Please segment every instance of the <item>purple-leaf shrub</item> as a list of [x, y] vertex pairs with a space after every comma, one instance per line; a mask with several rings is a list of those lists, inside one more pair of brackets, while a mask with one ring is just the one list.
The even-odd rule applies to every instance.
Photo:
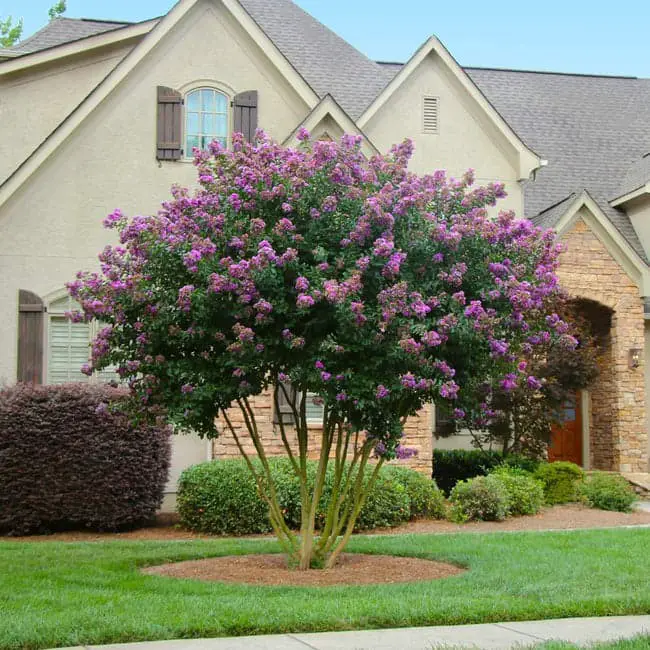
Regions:
[[167, 426], [135, 425], [128, 416], [116, 410], [125, 401], [126, 391], [103, 385], [70, 384], [49, 386], [19, 385], [0, 390], [0, 534], [21, 534], [73, 529], [115, 530], [138, 525], [151, 519], [161, 504], [170, 461], [170, 432]]

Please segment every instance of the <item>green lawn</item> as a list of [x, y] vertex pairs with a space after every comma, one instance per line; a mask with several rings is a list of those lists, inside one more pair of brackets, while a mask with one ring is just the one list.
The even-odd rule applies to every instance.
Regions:
[[414, 556], [454, 562], [469, 567], [469, 572], [444, 580], [396, 585], [328, 588], [251, 587], [142, 576], [137, 568], [166, 562], [221, 555], [277, 551], [273, 540], [217, 540], [156, 542], [44, 543], [0, 542], [0, 648], [37, 648], [172, 638], [487, 622], [581, 616], [639, 614], [650, 613], [650, 552], [650, 529], [623, 529], [542, 533], [476, 534], [355, 537], [350, 545], [350, 551]]

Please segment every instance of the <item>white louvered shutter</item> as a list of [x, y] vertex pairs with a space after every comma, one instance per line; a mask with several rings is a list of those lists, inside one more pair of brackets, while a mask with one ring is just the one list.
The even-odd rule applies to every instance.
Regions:
[[86, 323], [72, 323], [63, 316], [51, 316], [49, 324], [49, 347], [48, 370], [48, 383], [56, 384], [68, 382], [87, 382], [89, 378], [80, 371], [81, 366], [88, 362], [89, 356], [90, 326]]
[[423, 97], [423, 132], [426, 134], [437, 134], [439, 130], [439, 103], [437, 97]]

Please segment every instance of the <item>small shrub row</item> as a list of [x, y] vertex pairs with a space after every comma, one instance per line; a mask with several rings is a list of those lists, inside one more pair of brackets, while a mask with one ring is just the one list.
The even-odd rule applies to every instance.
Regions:
[[633, 503], [637, 500], [637, 495], [626, 480], [621, 475], [602, 472], [593, 472], [588, 475], [579, 487], [579, 492], [582, 499], [591, 507], [605, 510], [627, 512], [631, 511]]
[[[255, 484], [244, 459], [213, 461], [196, 465], [184, 471], [180, 477], [177, 504], [181, 525], [193, 531], [215, 534], [236, 535], [270, 532], [267, 507], [258, 494]], [[393, 527], [417, 517], [443, 518], [445, 509], [444, 497], [431, 480], [406, 467], [398, 466], [385, 466], [382, 470], [365, 503], [356, 524], [356, 530], [368, 530], [379, 527]], [[287, 458], [273, 458], [269, 460], [280, 504], [290, 528], [298, 529], [300, 524], [301, 504], [299, 484]], [[332, 488], [333, 468], [329, 467], [317, 519], [322, 525], [325, 510]], [[316, 462], [308, 462], [308, 475], [313, 486]], [[259, 468], [259, 460], [253, 463]]]
[[509, 455], [505, 457], [499, 452], [493, 451], [471, 450], [452, 450], [434, 449], [433, 456], [433, 477], [437, 485], [448, 496], [457, 482], [488, 474], [495, 467], [505, 464], [512, 467], [517, 467], [533, 473], [537, 468], [539, 461], [518, 455]]
[[501, 465], [489, 474], [458, 482], [450, 493], [450, 518], [456, 522], [473, 521], [498, 521], [510, 516], [537, 514], [544, 503], [543, 485], [529, 473], [524, 470]]
[[170, 432], [167, 427], [134, 426], [127, 416], [107, 408], [124, 399], [126, 392], [106, 385], [69, 384], [63, 385], [41, 385], [19, 384], [0, 391], [0, 534], [27, 534], [69, 529], [114, 530], [137, 526], [152, 518], [161, 504], [170, 461]]

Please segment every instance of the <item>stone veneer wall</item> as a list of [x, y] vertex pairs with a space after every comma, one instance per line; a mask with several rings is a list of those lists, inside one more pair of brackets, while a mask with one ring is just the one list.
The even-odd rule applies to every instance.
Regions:
[[[644, 348], [644, 327], [643, 304], [638, 288], [581, 217], [562, 238], [568, 248], [562, 255], [558, 274], [562, 284], [572, 296], [598, 302], [613, 311], [611, 331], [602, 356], [600, 377], [591, 389], [590, 454], [590, 467], [595, 469], [644, 472], [648, 469], [648, 438], [645, 409]], [[628, 352], [632, 347], [641, 350], [641, 362], [638, 368], [630, 369], [628, 365]]]
[[[432, 473], [432, 443], [431, 408], [427, 407], [416, 416], [407, 419], [403, 446], [416, 449], [418, 453], [415, 457], [406, 460], [394, 462], [406, 465], [427, 475]], [[257, 425], [260, 431], [266, 453], [270, 456], [285, 456], [285, 451], [278, 426], [273, 424], [273, 394], [269, 391], [251, 399], [251, 404], [255, 413]], [[222, 434], [213, 444], [213, 454], [215, 458], [235, 458], [240, 456], [239, 451], [231, 434], [223, 421], [219, 421], [219, 428]], [[252, 441], [248, 435], [243, 417], [239, 408], [232, 408], [228, 415], [246, 452], [256, 456]], [[310, 458], [317, 459], [320, 451], [320, 443], [319, 426], [315, 425], [310, 436], [308, 452]], [[297, 442], [294, 430], [286, 426], [288, 438], [293, 449], [297, 451]]]

